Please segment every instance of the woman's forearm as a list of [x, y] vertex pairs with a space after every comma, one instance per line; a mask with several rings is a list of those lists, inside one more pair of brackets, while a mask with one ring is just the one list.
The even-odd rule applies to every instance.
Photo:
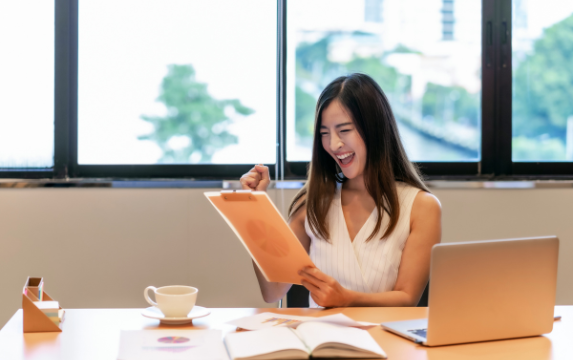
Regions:
[[391, 291], [380, 293], [363, 293], [349, 290], [350, 294], [350, 302], [349, 306], [358, 307], [369, 307], [373, 306], [382, 307], [401, 307], [416, 306], [419, 300], [420, 299], [415, 299], [409, 294], [403, 291]]
[[254, 261], [253, 260], [253, 265], [263, 298], [265, 302], [270, 303], [276, 302], [282, 299], [286, 294], [292, 285], [284, 283], [272, 282], [267, 281], [262, 273]]

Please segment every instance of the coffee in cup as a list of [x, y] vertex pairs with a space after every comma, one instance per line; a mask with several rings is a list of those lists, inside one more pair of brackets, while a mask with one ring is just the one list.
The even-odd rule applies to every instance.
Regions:
[[[194, 306], [196, 302], [198, 291], [198, 289], [190, 286], [168, 286], [157, 288], [153, 286], [149, 286], [144, 291], [144, 297], [149, 304], [156, 307], [167, 317], [187, 317]], [[156, 301], [151, 300], [148, 291], [153, 289]]]

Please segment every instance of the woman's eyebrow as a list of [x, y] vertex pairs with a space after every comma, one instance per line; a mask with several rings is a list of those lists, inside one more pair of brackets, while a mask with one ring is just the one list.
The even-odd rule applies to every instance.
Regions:
[[[349, 125], [353, 125], [353, 123], [351, 122], [345, 122], [347, 123], [343, 123], [335, 125], [335, 128], [339, 128], [343, 126]], [[329, 128], [323, 125], [321, 125], [320, 129], [327, 129]]]

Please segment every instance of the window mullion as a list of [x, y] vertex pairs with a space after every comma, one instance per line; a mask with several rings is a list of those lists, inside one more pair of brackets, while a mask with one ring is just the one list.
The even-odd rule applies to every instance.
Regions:
[[77, 0], [55, 0], [55, 8], [55, 102], [55, 109], [54, 170], [54, 178], [66, 178], [70, 176], [70, 167], [73, 163], [76, 145], [74, 142], [76, 135], [74, 131], [77, 127], [75, 112], [76, 107], [77, 89], [75, 79], [77, 79]]
[[495, 64], [495, 82], [496, 88], [494, 92], [496, 99], [495, 119], [496, 123], [495, 133], [496, 135], [496, 175], [506, 176], [512, 174], [512, 159], [511, 155], [512, 127], [512, 70], [511, 31], [512, 26], [511, 5], [511, 0], [496, 1], [496, 24], [494, 27], [494, 42], [496, 49]]

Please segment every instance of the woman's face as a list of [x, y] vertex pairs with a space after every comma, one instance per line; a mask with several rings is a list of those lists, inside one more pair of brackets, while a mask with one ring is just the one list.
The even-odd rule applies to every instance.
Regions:
[[363, 174], [366, 162], [366, 147], [364, 142], [357, 130], [352, 118], [344, 107], [338, 100], [334, 100], [329, 105], [322, 113], [320, 132], [322, 141], [322, 146], [333, 158], [337, 162], [346, 178], [352, 179]]

